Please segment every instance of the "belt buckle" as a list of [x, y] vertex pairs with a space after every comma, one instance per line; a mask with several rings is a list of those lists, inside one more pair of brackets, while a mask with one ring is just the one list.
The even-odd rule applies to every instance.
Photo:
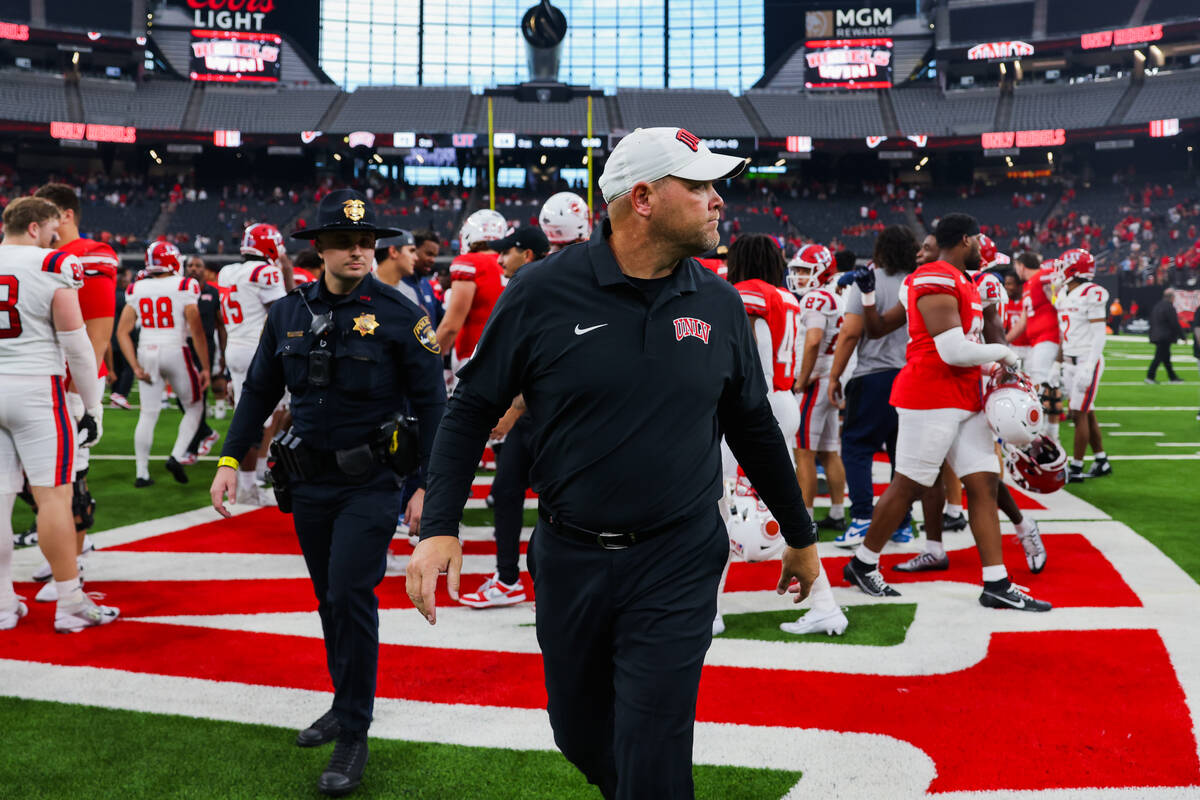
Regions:
[[620, 542], [619, 540], [625, 537], [625, 534], [608, 532], [600, 532], [596, 534], [596, 540], [600, 547], [607, 550], [621, 550], [628, 549], [629, 545]]

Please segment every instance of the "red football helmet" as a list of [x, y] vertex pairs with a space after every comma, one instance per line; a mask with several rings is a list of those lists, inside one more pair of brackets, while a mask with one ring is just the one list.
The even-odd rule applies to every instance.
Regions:
[[1064, 252], [1056, 264], [1063, 283], [1067, 282], [1074, 278], [1089, 280], [1095, 276], [1095, 260], [1088, 250], [1077, 248]]
[[146, 273], [151, 275], [167, 273], [182, 274], [183, 268], [181, 252], [175, 245], [165, 241], [156, 241], [147, 248], [145, 255]]
[[1058, 443], [1046, 435], [1039, 435], [1029, 445], [1022, 447], [1005, 444], [1005, 465], [1013, 482], [1023, 489], [1038, 493], [1051, 493], [1062, 489], [1067, 480], [1067, 455]]
[[997, 248], [993, 240], [985, 234], [980, 233], [979, 236], [981, 259], [980, 269], [986, 269], [996, 260], [997, 252]]
[[788, 263], [786, 279], [789, 290], [795, 293], [801, 293], [822, 286], [836, 274], [836, 266], [831, 251], [826, 247], [817, 243], [803, 246]]
[[256, 223], [246, 228], [243, 235], [240, 250], [241, 254], [258, 256], [272, 264], [278, 263], [281, 254], [285, 252], [283, 237], [276, 227], [267, 223]]

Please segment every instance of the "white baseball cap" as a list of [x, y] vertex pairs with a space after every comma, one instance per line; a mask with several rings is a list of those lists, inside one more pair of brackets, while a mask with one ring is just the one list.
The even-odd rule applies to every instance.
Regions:
[[631, 191], [637, 182], [651, 182], [668, 176], [697, 181], [713, 181], [735, 177], [744, 167], [747, 160], [734, 156], [712, 153], [694, 134], [682, 128], [670, 127], [639, 128], [622, 138], [608, 157], [599, 184], [604, 200], [609, 203]]

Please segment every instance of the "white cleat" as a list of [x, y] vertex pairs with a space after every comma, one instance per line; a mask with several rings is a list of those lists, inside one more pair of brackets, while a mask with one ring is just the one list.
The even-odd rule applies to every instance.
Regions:
[[1032, 529], [1025, 535], [1018, 534], [1018, 538], [1024, 550], [1028, 567], [1032, 573], [1037, 574], [1044, 569], [1047, 558], [1047, 553], [1036, 522], [1031, 520]]
[[81, 555], [85, 555], [96, 550], [97, 549], [90, 534], [84, 536], [84, 541]]
[[[32, 576], [32, 580], [36, 582], [47, 582], [52, 580], [52, 571], [48, 562], [43, 560], [42, 564], [35, 571]], [[77, 568], [81, 573], [85, 565], [81, 555], [77, 559]]]
[[5, 610], [0, 610], [0, 631], [14, 629], [17, 625], [20, 619], [28, 614], [28, 608], [21, 596], [14, 596], [14, 606]]
[[91, 598], [85, 596], [84, 602], [72, 608], [65, 609], [60, 606], [56, 611], [54, 626], [55, 631], [61, 633], [77, 633], [87, 628], [105, 625], [114, 621], [119, 617], [120, 609], [96, 604]]
[[726, 628], [722, 615], [718, 614], [714, 619], [712, 625], [712, 636], [716, 637], [724, 633]]
[[50, 581], [43, 585], [35, 596], [35, 601], [44, 603], [51, 602], [57, 602], [58, 598], [58, 594], [56, 582]]
[[842, 635], [848, 626], [848, 619], [839, 607], [826, 611], [811, 610], [792, 623], [782, 623], [779, 629], [786, 633], [797, 635], [820, 633], [824, 633], [828, 635]]

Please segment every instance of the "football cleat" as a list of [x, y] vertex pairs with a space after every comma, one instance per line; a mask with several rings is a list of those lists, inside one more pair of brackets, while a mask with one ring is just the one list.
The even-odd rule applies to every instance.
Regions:
[[1175, 377], [1169, 379], [1168, 383], [1173, 384], [1183, 384], [1187, 381], [1181, 378]]
[[860, 561], [856, 558], [851, 558], [843, 570], [843, 577], [850, 583], [872, 597], [900, 596], [900, 593], [887, 584], [877, 566], [872, 567]]
[[930, 552], [926, 551], [907, 561], [893, 565], [892, 569], [902, 572], [940, 571], [949, 569], [949, 560], [947, 555], [938, 556]]
[[904, 523], [894, 532], [890, 538], [893, 543], [902, 544], [906, 544], [910, 543], [914, 540], [915, 536], [912, 525], [909, 521], [909, 523]]
[[6, 630], [10, 630], [16, 627], [20, 619], [28, 614], [28, 607], [23, 601], [22, 597], [18, 595], [14, 595], [14, 601], [12, 606], [6, 609], [0, 610], [0, 631]]
[[188, 481], [188, 477], [180, 462], [172, 456], [167, 459], [165, 466], [168, 472], [170, 472], [175, 481], [181, 484], [186, 484]]
[[199, 444], [197, 451], [197, 456], [207, 456], [212, 450], [214, 446], [220, 439], [220, 433], [214, 430], [211, 434], [203, 439]]
[[30, 528], [23, 532], [13, 534], [14, 548], [23, 548], [35, 545], [38, 541], [38, 533], [35, 522]]
[[[42, 583], [51, 581], [52, 575], [52, 571], [48, 562], [43, 560], [42, 564], [35, 570], [31, 577], [33, 581]], [[81, 555], [77, 559], [77, 569], [82, 572], [85, 565]]]
[[129, 410], [133, 408], [124, 394], [115, 393], [110, 393], [109, 400], [111, 407]]
[[841, 532], [847, 530], [847, 522], [845, 517], [835, 519], [829, 515], [816, 523], [816, 527], [821, 530], [833, 530]]
[[56, 632], [65, 633], [74, 633], [82, 631], [86, 628], [99, 626], [111, 623], [119, 617], [119, 609], [112, 607], [98, 605], [90, 598], [85, 595], [84, 602], [74, 607], [65, 609], [60, 606], [56, 610], [54, 628]]
[[866, 533], [869, 528], [871, 519], [853, 519], [845, 531], [835, 538], [833, 542], [836, 546], [844, 548], [852, 548], [856, 547], [864, 541]]
[[848, 620], [841, 608], [835, 608], [825, 611], [811, 610], [792, 623], [784, 623], [780, 624], [780, 630], [786, 633], [797, 635], [824, 633], [828, 635], [842, 635], [848, 626]]
[[1006, 580], [1004, 588], [989, 588], [985, 585], [979, 599], [980, 604], [987, 608], [1010, 609], [1034, 612], [1045, 612], [1052, 609], [1052, 605], [1047, 602], [1038, 600], [1027, 594], [1025, 588], [1012, 583]]
[[134, 488], [145, 488], [154, 485], [154, 482], [152, 478], [143, 478], [139, 477], [135, 479]]
[[725, 632], [726, 628], [722, 615], [719, 612], [715, 617], [712, 623], [712, 636], [714, 637], [719, 636]]
[[1084, 482], [1085, 478], [1081, 468], [1071, 464], [1068, 468], [1067, 481], [1069, 483], [1080, 483]]
[[1044, 568], [1047, 558], [1047, 553], [1039, 530], [1036, 523], [1031, 520], [1032, 530], [1024, 535], [1018, 534], [1018, 538], [1025, 552], [1026, 560], [1030, 570], [1035, 574], [1040, 573]]
[[1094, 478], [1107, 476], [1113, 474], [1113, 468], [1106, 458], [1101, 460], [1094, 460], [1091, 468], [1084, 476], [1088, 478]]
[[942, 526], [944, 532], [957, 532], [966, 529], [968, 522], [965, 514], [961, 512], [954, 516], [944, 513], [943, 516]]
[[510, 585], [499, 581], [498, 573], [486, 579], [476, 591], [460, 595], [460, 603], [475, 608], [501, 607], [519, 604], [526, 601], [526, 591], [519, 579], [516, 584]]
[[185, 453], [184, 456], [177, 462], [182, 466], [192, 466], [198, 462], [198, 455], [195, 453]]

